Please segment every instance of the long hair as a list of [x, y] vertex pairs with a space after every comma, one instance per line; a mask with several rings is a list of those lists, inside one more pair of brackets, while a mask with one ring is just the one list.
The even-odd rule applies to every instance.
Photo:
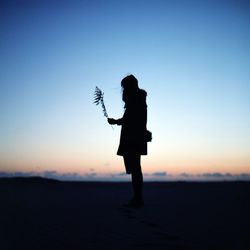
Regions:
[[123, 78], [121, 82], [122, 92], [122, 99], [125, 105], [124, 106], [125, 110], [128, 106], [142, 105], [146, 105], [146, 91], [143, 90], [138, 87], [138, 81], [134, 75], [129, 75], [124, 78]]

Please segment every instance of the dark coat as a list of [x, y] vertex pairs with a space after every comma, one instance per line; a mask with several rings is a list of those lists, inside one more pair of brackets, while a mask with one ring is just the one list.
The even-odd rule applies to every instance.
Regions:
[[122, 118], [118, 120], [118, 125], [122, 125], [120, 139], [120, 143], [118, 149], [117, 154], [122, 156], [127, 155], [147, 155], [147, 142], [145, 137], [147, 120], [147, 112], [146, 97], [147, 93], [143, 90], [139, 90], [136, 95], [130, 103], [126, 103], [126, 106], [124, 114]]

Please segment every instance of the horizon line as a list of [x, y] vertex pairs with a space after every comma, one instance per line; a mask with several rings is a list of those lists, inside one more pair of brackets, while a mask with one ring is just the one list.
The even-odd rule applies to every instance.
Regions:
[[[80, 174], [76, 172], [72, 172], [60, 173], [56, 171], [42, 171], [38, 172], [34, 171], [0, 171], [0, 178], [4, 178], [23, 177], [40, 177], [49, 179], [53, 179], [61, 181], [82, 181], [115, 182], [122, 182], [130, 180], [130, 176], [124, 172], [113, 173], [99, 174], [95, 172], [91, 172], [83, 174]], [[241, 173], [237, 174], [216, 172], [207, 172], [199, 174], [189, 174], [187, 173], [173, 174], [164, 171], [160, 172], [144, 173], [144, 181], [157, 181], [155, 182], [164, 181], [250, 181], [250, 173]]]

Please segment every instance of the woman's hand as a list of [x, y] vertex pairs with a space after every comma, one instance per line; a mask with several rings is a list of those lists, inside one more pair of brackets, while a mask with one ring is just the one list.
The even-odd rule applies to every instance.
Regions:
[[115, 119], [111, 118], [107, 118], [108, 123], [112, 125], [117, 124], [117, 121]]

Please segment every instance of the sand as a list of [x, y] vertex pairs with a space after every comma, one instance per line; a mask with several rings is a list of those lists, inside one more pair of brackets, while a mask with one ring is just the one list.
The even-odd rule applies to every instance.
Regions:
[[15, 179], [0, 179], [0, 250], [57, 249], [81, 250], [96, 249], [122, 249], [155, 250], [159, 249], [224, 250], [250, 250], [250, 182], [210, 182], [199, 183], [185, 182], [148, 183], [144, 184], [145, 207], [138, 209], [125, 208], [121, 205], [130, 200], [131, 188], [130, 183], [62, 182], [37, 178], [19, 178]]

